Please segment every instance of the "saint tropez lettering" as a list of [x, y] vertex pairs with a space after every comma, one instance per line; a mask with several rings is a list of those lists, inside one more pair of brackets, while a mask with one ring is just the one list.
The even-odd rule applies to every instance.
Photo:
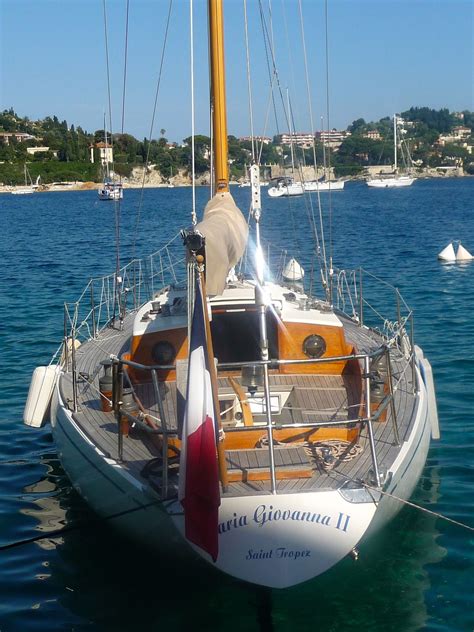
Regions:
[[295, 561], [299, 559], [311, 556], [311, 551], [306, 549], [294, 550], [283, 547], [277, 547], [279, 548], [266, 550], [264, 549], [255, 550], [250, 548], [245, 558], [247, 560], [255, 560], [279, 558], [280, 559], [284, 558]]

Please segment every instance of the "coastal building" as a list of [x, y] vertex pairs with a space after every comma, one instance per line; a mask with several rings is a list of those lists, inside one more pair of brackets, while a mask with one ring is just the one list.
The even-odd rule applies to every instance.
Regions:
[[377, 130], [369, 130], [363, 134], [364, 137], [373, 140], [381, 140], [382, 137], [379, 131]]
[[448, 134], [441, 134], [438, 139], [438, 144], [442, 146], [450, 143], [454, 143], [458, 144], [460, 141], [464, 141], [470, 137], [472, 133], [471, 128], [463, 126], [458, 126], [453, 128], [452, 132]]
[[113, 148], [111, 144], [103, 142], [99, 142], [94, 145], [90, 145], [90, 159], [91, 163], [95, 162], [95, 150], [97, 151], [99, 160], [103, 166], [109, 163], [113, 163]]
[[281, 134], [277, 137], [280, 144], [288, 145], [292, 144], [300, 146], [304, 148], [312, 147], [314, 140], [314, 135], [309, 132], [295, 132], [293, 133], [285, 133]]
[[321, 131], [316, 133], [316, 137], [320, 142], [324, 144], [328, 147], [337, 150], [345, 139], [351, 135], [351, 132], [344, 130], [337, 130], [334, 128], [331, 130], [327, 130]]
[[[36, 147], [28, 147], [27, 149], [27, 153], [31, 155], [34, 155], [38, 153], [45, 153], [50, 151], [50, 148], [47, 146], [38, 146]], [[58, 151], [56, 150], [51, 150], [51, 153], [55, 156], [53, 157], [57, 157]]]
[[453, 128], [453, 134], [456, 138], [463, 139], [470, 137], [472, 132], [471, 128], [464, 126], [457, 126]]
[[14, 140], [17, 142], [22, 142], [30, 140], [37, 140], [34, 136], [28, 133], [22, 132], [0, 132], [0, 139], [5, 145], [9, 145], [12, 140]]
[[324, 143], [328, 147], [337, 150], [342, 143], [351, 133], [345, 130], [340, 130], [333, 129], [317, 132], [314, 135], [309, 132], [295, 132], [291, 134], [287, 133], [283, 133], [277, 137], [279, 143], [288, 145], [292, 143], [305, 148], [311, 148], [315, 139], [318, 142]]
[[[259, 143], [267, 144], [271, 143], [272, 139], [270, 137], [262, 136], [255, 136], [254, 135], [253, 140]], [[239, 142], [252, 142], [252, 137], [250, 136], [244, 136], [246, 137], [242, 137], [238, 138]]]

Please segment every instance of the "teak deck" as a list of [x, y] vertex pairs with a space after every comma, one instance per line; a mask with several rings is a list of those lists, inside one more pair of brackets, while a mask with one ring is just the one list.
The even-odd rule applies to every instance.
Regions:
[[[104, 329], [98, 339], [87, 341], [76, 352], [76, 362], [81, 378], [78, 384], [78, 411], [73, 414], [74, 420], [97, 447], [112, 459], [118, 457], [118, 442], [117, 423], [113, 413], [105, 413], [100, 409], [98, 393], [98, 363], [110, 354], [119, 355], [127, 350], [126, 346], [134, 316], [133, 312], [125, 319], [124, 330]], [[327, 375], [270, 375], [270, 390], [285, 389], [291, 391], [286, 405], [280, 416], [274, 416], [275, 423], [300, 423], [320, 421], [358, 419], [360, 396], [354, 383], [347, 376]], [[322, 489], [337, 489], [349, 480], [367, 479], [372, 463], [367, 431], [362, 430], [358, 442], [363, 452], [348, 462], [337, 462], [333, 469], [325, 470], [319, 461], [309, 458], [302, 444], [286, 444], [275, 449], [277, 493], [291, 493]], [[228, 450], [226, 454], [230, 483], [226, 495], [250, 495], [268, 492], [270, 488], [267, 447], [248, 450]], [[123, 439], [123, 466], [142, 483], [151, 485], [155, 490], [159, 489], [161, 479], [157, 473], [144, 475], [143, 468], [152, 460], [161, 458], [161, 450], [150, 434], [135, 431]], [[394, 397], [400, 442], [407, 436], [414, 418], [415, 399], [411, 382], [412, 376], [405, 359], [393, 352], [391, 357], [394, 382], [398, 382]], [[388, 406], [386, 422], [373, 423], [379, 469], [388, 469], [401, 449], [395, 445], [391, 410]], [[361, 353], [377, 346], [369, 330], [343, 318], [347, 338]], [[160, 384], [167, 427], [176, 429], [177, 392], [176, 381]], [[151, 383], [139, 387], [139, 396], [151, 416], [159, 417]], [[69, 373], [60, 377], [60, 389], [65, 402], [72, 404], [72, 379]], [[173, 496], [176, 491], [176, 463], [170, 471], [168, 495]], [[219, 391], [230, 392], [228, 379], [219, 377]], [[266, 436], [266, 427], [261, 425], [261, 435]]]

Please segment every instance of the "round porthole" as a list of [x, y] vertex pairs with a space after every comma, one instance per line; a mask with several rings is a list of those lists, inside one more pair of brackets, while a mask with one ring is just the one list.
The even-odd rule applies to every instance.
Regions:
[[315, 359], [319, 358], [325, 353], [326, 349], [326, 343], [323, 337], [316, 334], [313, 334], [307, 337], [306, 337], [303, 343], [303, 352], [309, 357]]
[[162, 365], [168, 365], [172, 364], [175, 358], [176, 354], [175, 349], [171, 343], [167, 341], [160, 341], [153, 346], [152, 351], [152, 355], [153, 359], [157, 364]]

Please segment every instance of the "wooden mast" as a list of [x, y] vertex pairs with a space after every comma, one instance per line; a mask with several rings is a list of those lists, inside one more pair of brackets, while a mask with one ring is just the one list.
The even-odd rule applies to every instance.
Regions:
[[211, 98], [212, 120], [214, 140], [213, 144], [214, 154], [214, 169], [215, 189], [216, 193], [229, 192], [228, 154], [225, 79], [223, 7], [222, 0], [209, 0], [210, 61], [211, 71]]
[[[210, 53], [211, 87], [211, 105], [214, 142], [213, 140], [214, 160], [214, 181], [216, 193], [229, 193], [227, 126], [226, 109], [223, 12], [222, 0], [209, 0], [209, 31]], [[209, 368], [213, 394], [217, 426], [219, 433], [217, 444], [217, 450], [219, 473], [223, 491], [227, 491], [228, 483], [228, 476], [225, 450], [221, 434], [222, 428], [218, 395], [218, 383], [216, 367], [213, 361], [214, 356], [211, 331], [207, 308], [208, 302], [205, 283], [205, 277], [202, 266], [205, 258], [199, 255], [196, 258], [199, 266], [204, 307], [204, 317], [206, 329], [207, 349], [210, 362]]]

